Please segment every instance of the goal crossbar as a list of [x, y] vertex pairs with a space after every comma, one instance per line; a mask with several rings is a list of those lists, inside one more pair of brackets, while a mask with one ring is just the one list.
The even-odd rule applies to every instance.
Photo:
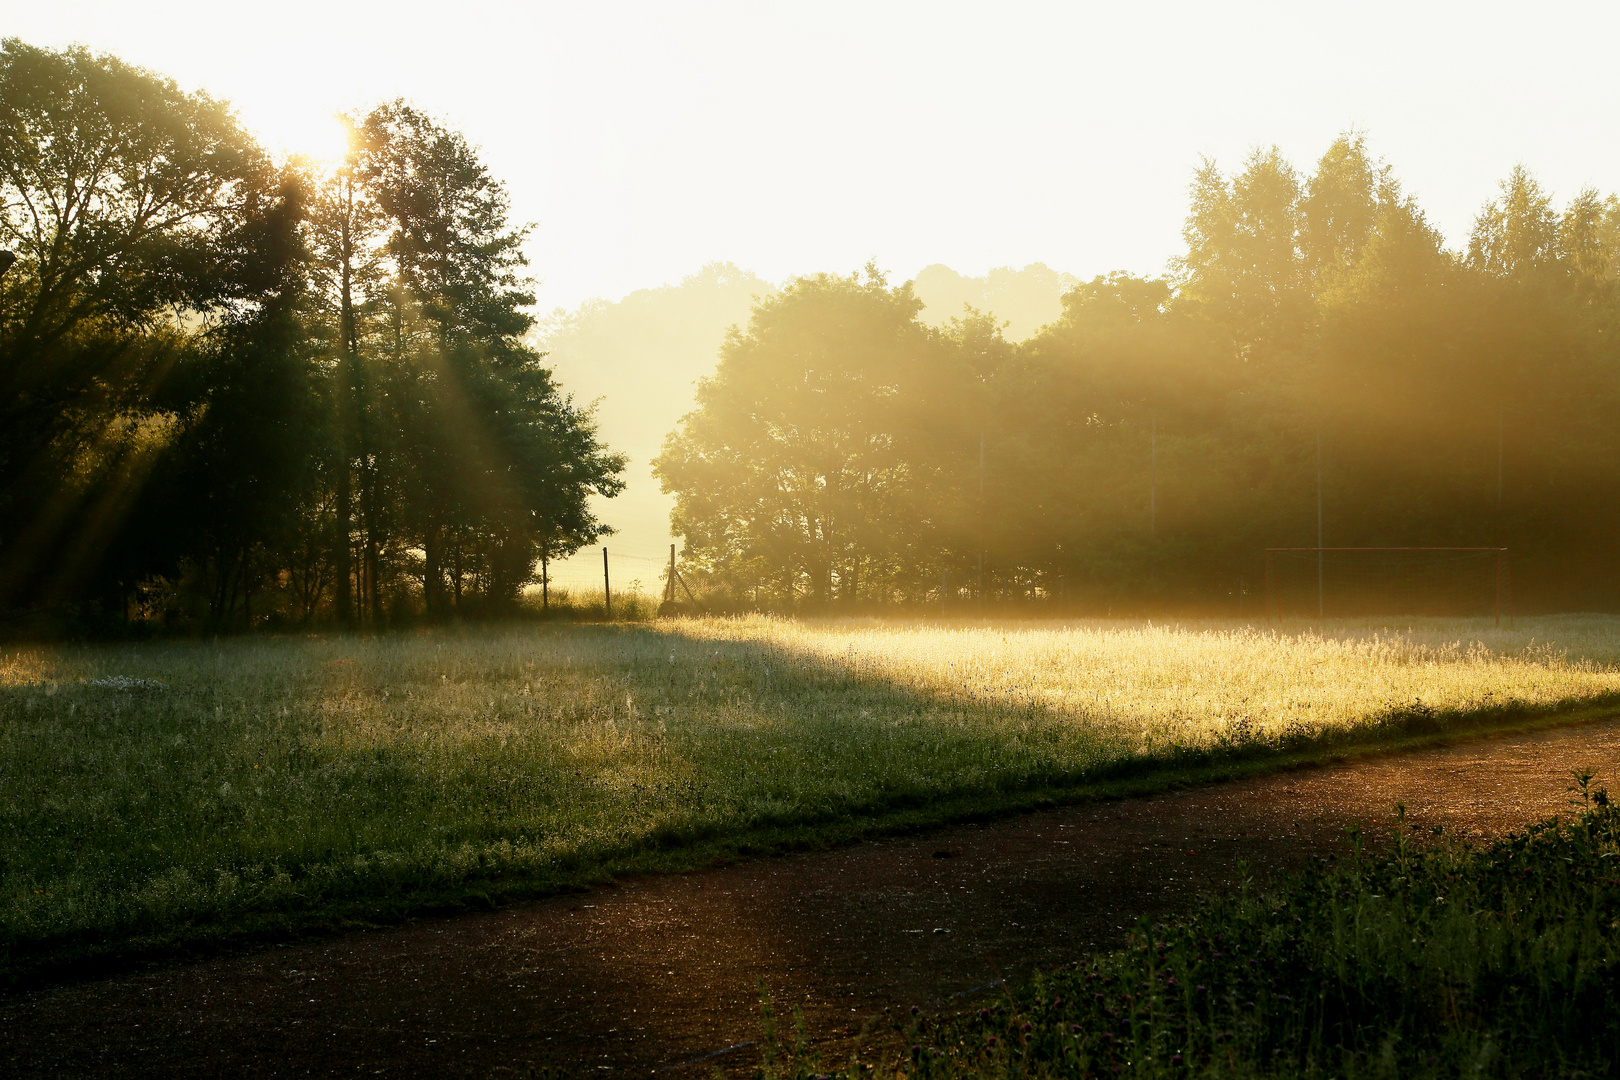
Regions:
[[1294, 546], [1290, 547], [1269, 547], [1265, 549], [1265, 578], [1267, 619], [1281, 621], [1281, 607], [1274, 566], [1274, 557], [1279, 554], [1316, 554], [1318, 558], [1318, 617], [1323, 616], [1323, 572], [1321, 556], [1328, 553], [1442, 553], [1485, 555], [1494, 556], [1493, 583], [1494, 587], [1493, 610], [1495, 625], [1500, 626], [1505, 601], [1511, 605], [1511, 594], [1508, 579], [1508, 548], [1483, 546]]

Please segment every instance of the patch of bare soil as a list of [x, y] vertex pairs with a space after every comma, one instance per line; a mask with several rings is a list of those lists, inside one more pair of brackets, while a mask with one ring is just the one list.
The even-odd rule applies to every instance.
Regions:
[[1620, 767], [1620, 719], [1295, 771], [1149, 798], [1083, 805], [809, 854], [633, 882], [482, 914], [456, 916], [0, 998], [0, 1075], [22, 1077], [332, 1077], [369, 1076], [500, 1077], [548, 1065], [578, 1076], [707, 1076], [715, 1066], [741, 1072], [757, 1062], [757, 982], [766, 980], [783, 1009], [802, 1005], [811, 1031], [835, 1045], [884, 1008], [950, 1009], [993, 990], [993, 983], [1116, 945], [1137, 919], [1186, 910], [1201, 893], [1234, 885], [1242, 862], [1258, 877], [1345, 848], [1344, 826], [1388, 827], [1398, 800], [1416, 831], [1438, 824], [1482, 841], [1569, 808], [1570, 769], [1587, 767], [1612, 780]]

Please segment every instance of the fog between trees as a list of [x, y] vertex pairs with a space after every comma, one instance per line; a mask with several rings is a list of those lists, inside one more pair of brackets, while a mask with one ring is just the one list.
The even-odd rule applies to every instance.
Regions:
[[[1264, 547], [1317, 542], [1317, 446], [1321, 447], [1322, 536], [1327, 544], [1509, 546], [1519, 609], [1609, 608], [1620, 601], [1613, 540], [1620, 471], [1616, 336], [1620, 203], [1589, 190], [1557, 203], [1521, 168], [1481, 212], [1465, 250], [1452, 252], [1358, 135], [1340, 137], [1307, 173], [1263, 149], [1230, 175], [1209, 163], [1193, 177], [1182, 252], [1162, 279], [1116, 273], [1083, 283], [1039, 264], [971, 279], [936, 264], [901, 284], [875, 268], [772, 284], [732, 265], [710, 265], [681, 283], [558, 314], [537, 327], [504, 188], [459, 135], [399, 101], [353, 117], [353, 154], [339, 168], [271, 161], [222, 104], [105, 56], [40, 50], [10, 39], [0, 51], [0, 231], [20, 260], [0, 281], [0, 611], [9, 627], [389, 625], [510, 612], [543, 564], [603, 539], [610, 523], [650, 538], [671, 498], [687, 575], [714, 605], [840, 610], [1037, 599], [1080, 612], [1237, 611], [1257, 591]], [[621, 512], [612, 501], [628, 478], [639, 500]]]
[[1479, 215], [1465, 251], [1453, 253], [1359, 135], [1343, 135], [1306, 174], [1269, 149], [1255, 152], [1233, 176], [1206, 162], [1193, 180], [1183, 252], [1165, 279], [1105, 275], [1064, 293], [1061, 316], [1023, 343], [1009, 341], [995, 317], [967, 312], [941, 329], [926, 324], [912, 283], [892, 284], [879, 272], [801, 277], [761, 303], [721, 350], [719, 365], [654, 467], [674, 495], [691, 575], [748, 602], [852, 608], [901, 602], [1054, 598], [1088, 612], [1239, 611], [1244, 588], [1259, 593], [1264, 547], [1317, 544], [1317, 446], [1321, 447], [1322, 542], [1335, 546], [1508, 546], [1519, 609], [1611, 608], [1617, 601], [1615, 496], [1620, 495], [1620, 355], [1616, 343], [1620, 201], [1584, 190], [1559, 207], [1522, 167]]
[[[712, 373], [729, 328], [745, 325], [755, 301], [774, 295], [778, 286], [731, 264], [714, 263], [674, 284], [637, 291], [617, 301], [596, 300], [571, 310], [558, 310], [538, 325], [530, 337], [564, 385], [582, 402], [601, 402], [596, 414], [603, 441], [628, 455], [624, 490], [610, 501], [598, 500], [596, 512], [615, 526], [610, 549], [660, 560], [669, 542], [674, 496], [662, 491], [651, 467], [665, 437], [694, 405], [696, 381]], [[980, 277], [964, 276], [939, 263], [920, 270], [914, 282], [924, 323], [942, 328], [968, 305], [1008, 322], [1003, 334], [1013, 340], [1029, 336], [1062, 313], [1062, 294], [1078, 281], [1039, 263], [1020, 269], [997, 268]], [[593, 548], [551, 571], [558, 581], [588, 590], [601, 587], [601, 554]]]

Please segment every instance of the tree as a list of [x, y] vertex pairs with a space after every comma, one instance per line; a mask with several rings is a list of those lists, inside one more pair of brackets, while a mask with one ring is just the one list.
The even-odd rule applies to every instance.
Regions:
[[1596, 189], [1588, 187], [1580, 191], [1569, 203], [1560, 219], [1557, 239], [1560, 256], [1567, 271], [1580, 289], [1595, 298], [1607, 293], [1620, 273], [1620, 199], [1613, 195], [1604, 198]]
[[1548, 269], [1558, 258], [1558, 219], [1549, 196], [1523, 165], [1517, 165], [1500, 186], [1500, 196], [1487, 205], [1476, 218], [1468, 245], [1468, 261], [1471, 266], [1487, 273], [1523, 278]]
[[1308, 272], [1317, 278], [1346, 272], [1356, 266], [1377, 230], [1382, 209], [1400, 198], [1388, 166], [1373, 163], [1367, 153], [1364, 135], [1348, 133], [1340, 135], [1317, 163], [1316, 170], [1305, 183], [1305, 193], [1300, 205], [1300, 248]]
[[812, 603], [852, 602], [916, 584], [934, 528], [936, 470], [906, 450], [927, 438], [935, 385], [952, 356], [940, 337], [917, 320], [920, 305], [908, 284], [894, 288], [870, 265], [863, 274], [804, 276], [757, 304], [746, 329], [727, 338], [715, 376], [699, 383], [696, 408], [667, 441], [653, 468], [665, 490], [676, 494], [673, 528], [686, 538], [686, 559], [713, 579], [739, 592], [761, 585], [783, 599], [809, 599]]
[[166, 481], [144, 502], [148, 515], [184, 522], [185, 539], [173, 549], [189, 559], [206, 580], [209, 620], [216, 628], [232, 624], [240, 610], [244, 626], [254, 624], [253, 598], [285, 564], [307, 517], [300, 510], [317, 496], [317, 468], [330, 426], [315, 343], [306, 320], [308, 252], [299, 231], [307, 213], [307, 178], [291, 168], [284, 173], [280, 195], [243, 233], [243, 264], [252, 267], [252, 289], [258, 300], [250, 307], [225, 312], [201, 335], [194, 361], [173, 375], [169, 392], [177, 407], [190, 402], [191, 419], [165, 462]]
[[469, 589], [486, 609], [506, 608], [532, 576], [533, 562], [570, 553], [608, 531], [589, 511], [588, 496], [616, 494], [625, 460], [599, 444], [590, 412], [573, 406], [522, 336], [532, 327], [521, 246], [526, 230], [509, 225], [506, 189], [488, 173], [464, 138], [397, 100], [352, 121], [352, 157], [327, 180], [311, 226], [337, 421], [330, 472], [335, 512], [335, 596], [340, 622], [355, 619], [344, 598], [356, 591], [365, 621], [378, 626], [385, 620], [385, 591], [402, 589], [406, 573], [418, 575], [423, 606], [431, 619], [464, 612]]
[[244, 237], [276, 194], [276, 175], [225, 105], [119, 61], [78, 48], [53, 53], [9, 38], [0, 44], [0, 245], [18, 253], [18, 264], [0, 280], [0, 606], [50, 594], [74, 599], [109, 546], [162, 444], [183, 428], [176, 413], [158, 415], [151, 394], [194, 347], [198, 323], [257, 303]]
[[1227, 181], [1214, 162], [1206, 160], [1194, 178], [1191, 210], [1183, 233], [1188, 252], [1176, 261], [1181, 276], [1180, 300], [1199, 305], [1209, 318], [1227, 329], [1241, 347], [1258, 347], [1264, 355], [1297, 352], [1310, 321], [1310, 300], [1304, 262], [1299, 249], [1301, 227], [1301, 181], [1294, 169], [1275, 147], [1253, 152], [1239, 176]]

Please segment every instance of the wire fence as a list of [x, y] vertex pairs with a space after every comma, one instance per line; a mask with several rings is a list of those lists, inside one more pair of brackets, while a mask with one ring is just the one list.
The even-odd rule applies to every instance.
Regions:
[[[663, 594], [668, 563], [668, 553], [658, 556], [635, 553], [620, 553], [609, 547], [607, 558], [608, 577], [613, 594]], [[600, 596], [604, 586], [602, 548], [594, 547], [583, 550], [570, 558], [551, 562], [548, 571], [550, 589], [580, 596], [591, 595]], [[539, 591], [538, 583], [530, 588], [530, 592]]]

